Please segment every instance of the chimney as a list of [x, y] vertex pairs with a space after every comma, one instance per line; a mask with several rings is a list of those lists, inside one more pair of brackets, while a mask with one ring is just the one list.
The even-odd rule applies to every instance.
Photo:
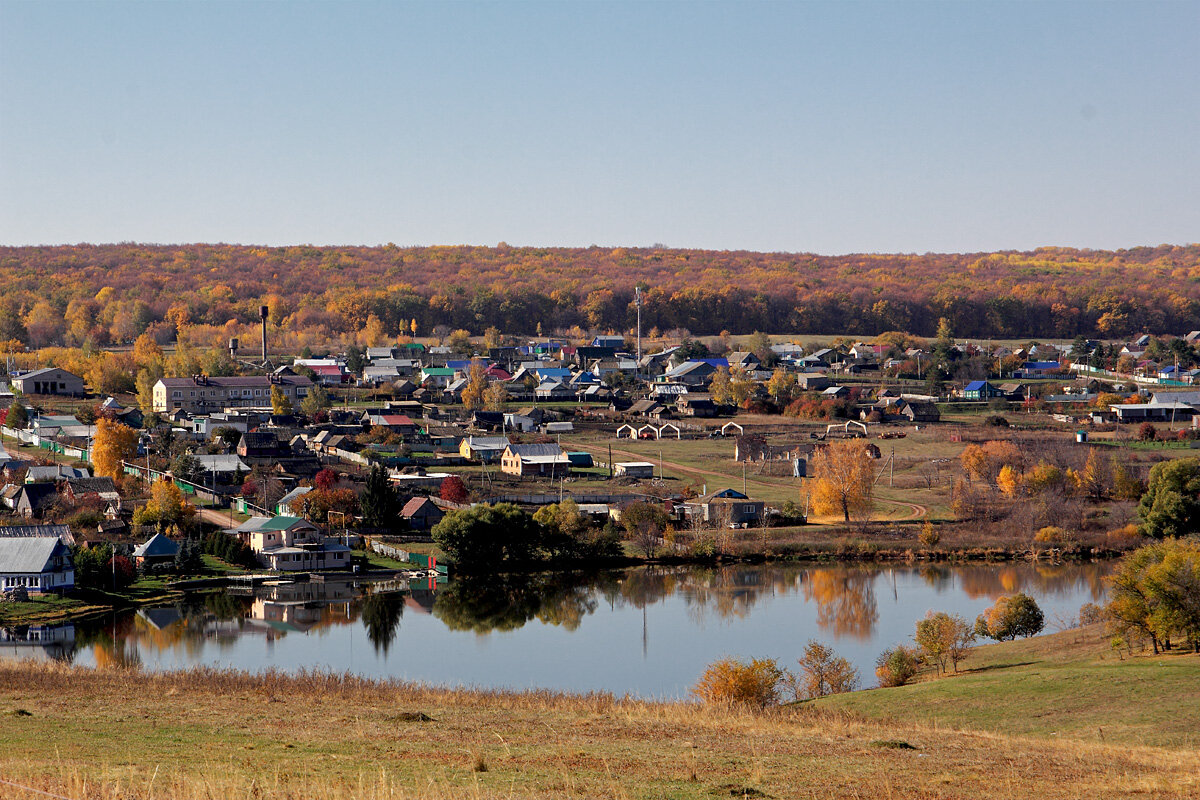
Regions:
[[261, 331], [261, 343], [262, 359], [264, 363], [267, 361], [267, 323], [269, 308], [265, 305], [260, 305]]

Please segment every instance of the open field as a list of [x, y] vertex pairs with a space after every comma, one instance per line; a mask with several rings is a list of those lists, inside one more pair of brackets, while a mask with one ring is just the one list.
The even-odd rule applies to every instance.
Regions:
[[963, 727], [1007, 735], [1045, 737], [1135, 745], [1148, 745], [1192, 752], [1200, 748], [1200, 655], [1183, 653], [1155, 656], [1114, 652], [1101, 624], [1021, 641], [979, 647], [960, 668], [962, 674], [925, 680], [908, 686], [827, 697], [815, 703], [820, 709], [843, 711], [879, 720], [902, 720], [939, 727]]
[[[0, 711], [8, 717], [0, 736], [0, 797], [33, 797], [15, 784], [74, 798], [178, 797], [335, 798], [433, 797], [664, 798], [759, 797], [786, 798], [1050, 798], [1187, 797], [1200, 795], [1200, 759], [1193, 744], [1168, 748], [1057, 737], [1011, 735], [915, 722], [864, 721], [841, 712], [795, 706], [767, 712], [536, 692], [518, 694], [445, 690], [327, 675], [253, 675], [200, 670], [171, 675], [149, 675], [125, 669], [89, 670], [64, 664], [0, 663]], [[1157, 708], [1166, 715], [1179, 711], [1174, 703]]]

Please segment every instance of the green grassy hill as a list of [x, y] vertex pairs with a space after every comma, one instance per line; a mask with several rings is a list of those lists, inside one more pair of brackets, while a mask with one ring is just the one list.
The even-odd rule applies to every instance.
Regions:
[[1200, 747], [1200, 655], [1177, 652], [1160, 656], [1114, 652], [1101, 624], [1025, 640], [979, 647], [960, 667], [961, 674], [929, 679], [904, 687], [872, 690], [825, 698], [812, 704], [822, 709], [843, 711], [873, 719], [1015, 735], [1189, 749]]

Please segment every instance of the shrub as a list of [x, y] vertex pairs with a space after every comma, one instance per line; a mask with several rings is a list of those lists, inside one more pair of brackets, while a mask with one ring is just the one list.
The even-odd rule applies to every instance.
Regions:
[[774, 659], [755, 659], [745, 662], [730, 658], [726, 658], [709, 665], [691, 692], [705, 702], [743, 705], [760, 708], [777, 704], [779, 700], [779, 686], [785, 674]]
[[940, 540], [940, 532], [935, 528], [931, 522], [926, 521], [923, 525], [920, 533], [918, 537], [920, 543], [927, 547], [932, 547], [938, 544]]
[[1038, 530], [1034, 536], [1034, 541], [1040, 543], [1064, 544], [1070, 542], [1070, 534], [1062, 528], [1055, 526], [1047, 526]]
[[800, 672], [793, 684], [796, 699], [807, 699], [821, 697], [833, 694], [854, 691], [860, 683], [859, 674], [845, 658], [837, 656], [831, 648], [814, 640], [810, 640], [805, 647], [804, 655], [798, 661]]
[[875, 673], [881, 687], [887, 688], [905, 685], [915, 676], [920, 666], [920, 658], [915, 650], [902, 645], [897, 646], [883, 651], [877, 659]]
[[1106, 616], [1104, 608], [1094, 603], [1084, 603], [1079, 610], [1079, 621], [1081, 625], [1091, 625], [1105, 620]]
[[1157, 437], [1157, 431], [1154, 425], [1149, 422], [1143, 422], [1138, 429], [1138, 440], [1148, 442], [1154, 441]]
[[1117, 549], [1125, 549], [1136, 545], [1142, 541], [1143, 537], [1141, 531], [1137, 525], [1131, 523], [1108, 532], [1105, 539], [1110, 546]]

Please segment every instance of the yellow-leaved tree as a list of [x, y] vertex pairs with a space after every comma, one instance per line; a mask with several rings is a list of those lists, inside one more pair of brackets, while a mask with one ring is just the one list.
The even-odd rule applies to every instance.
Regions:
[[474, 359], [471, 364], [467, 383], [462, 392], [462, 401], [465, 408], [469, 410], [474, 410], [483, 407], [487, 388], [486, 372], [480, 359]]
[[873, 506], [874, 465], [865, 441], [857, 439], [832, 442], [815, 453], [810, 464], [813, 478], [811, 496], [814, 508], [820, 514], [841, 514], [846, 522], [850, 521], [852, 515], [868, 516]]
[[117, 480], [123, 473], [123, 461], [133, 460], [137, 453], [138, 437], [137, 431], [123, 424], [102, 416], [96, 422], [96, 431], [93, 438], [92, 459], [96, 475]]

